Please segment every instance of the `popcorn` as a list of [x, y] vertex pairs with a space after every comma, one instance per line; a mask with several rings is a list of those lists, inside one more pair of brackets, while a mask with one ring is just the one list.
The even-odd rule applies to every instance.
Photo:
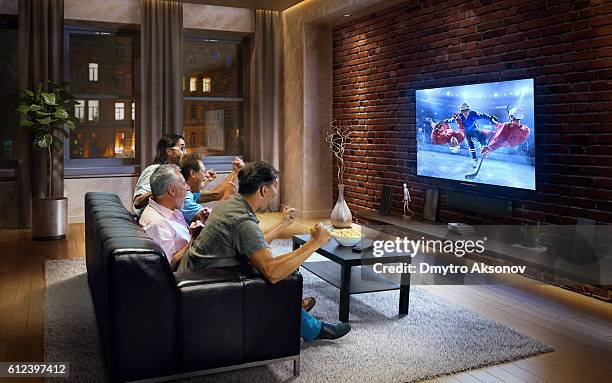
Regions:
[[352, 228], [347, 228], [345, 229], [334, 229], [331, 233], [331, 235], [335, 237], [346, 238], [360, 238], [361, 236], [361, 232]]

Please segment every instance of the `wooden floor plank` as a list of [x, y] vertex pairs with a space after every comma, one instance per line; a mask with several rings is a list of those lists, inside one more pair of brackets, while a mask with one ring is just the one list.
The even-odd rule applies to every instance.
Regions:
[[498, 365], [493, 365], [495, 366], [490, 366], [483, 369], [503, 382], [512, 383], [530, 383], [522, 379], [518, 376], [512, 374], [504, 370]]
[[498, 365], [499, 368], [526, 382], [531, 383], [544, 383], [548, 380], [543, 379], [520, 367], [513, 362], [511, 363], [502, 364]]
[[479, 380], [484, 383], [505, 383], [500, 379], [496, 377], [496, 376], [489, 373], [487, 368], [483, 369], [481, 369], [469, 371], [470, 374]]

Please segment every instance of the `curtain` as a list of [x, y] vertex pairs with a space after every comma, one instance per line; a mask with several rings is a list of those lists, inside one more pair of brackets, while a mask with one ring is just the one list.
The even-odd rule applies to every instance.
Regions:
[[[20, 88], [35, 89], [40, 82], [46, 87], [47, 81], [61, 82], [63, 78], [63, 48], [64, 0], [19, 0], [18, 7], [20, 84]], [[19, 155], [17, 166], [19, 198], [19, 223], [21, 227], [29, 227], [31, 222], [30, 211], [30, 202], [31, 198], [47, 197], [48, 173], [48, 158], [46, 152], [32, 150], [31, 133], [26, 129], [20, 129], [17, 139], [17, 148]], [[64, 175], [64, 153], [53, 151], [53, 182], [52, 197], [63, 197]]]
[[141, 127], [140, 132], [141, 164], [145, 166], [151, 163], [155, 155], [156, 144], [163, 134], [183, 134], [182, 110], [183, 106], [182, 81], [183, 27], [183, 7], [181, 2], [155, 0], [141, 0], [141, 103]]
[[[248, 151], [249, 159], [254, 161], [266, 160], [280, 170], [281, 146], [281, 105], [282, 89], [281, 85], [282, 79], [282, 34], [280, 16], [279, 11], [256, 10], [255, 27], [255, 36], [250, 68], [250, 115]], [[271, 207], [276, 212], [279, 208], [280, 194], [280, 190]]]

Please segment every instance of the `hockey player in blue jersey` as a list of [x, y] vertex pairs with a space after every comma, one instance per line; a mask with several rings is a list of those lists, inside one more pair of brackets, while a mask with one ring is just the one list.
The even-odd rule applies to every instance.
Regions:
[[478, 164], [478, 160], [476, 157], [476, 150], [474, 140], [476, 140], [480, 143], [482, 147], [486, 146], [489, 139], [493, 136], [494, 132], [487, 129], [480, 129], [477, 123], [477, 120], [487, 120], [495, 125], [499, 122], [495, 116], [491, 116], [485, 113], [482, 113], [471, 110], [468, 104], [465, 102], [460, 105], [460, 111], [461, 113], [443, 121], [446, 123], [456, 122], [459, 126], [463, 125], [466, 139], [473, 162], [473, 168], [476, 168]]

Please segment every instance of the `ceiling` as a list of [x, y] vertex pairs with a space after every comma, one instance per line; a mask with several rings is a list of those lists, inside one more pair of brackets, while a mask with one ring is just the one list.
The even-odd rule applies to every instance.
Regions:
[[242, 8], [259, 9], [283, 11], [303, 1], [304, 0], [181, 0], [182, 2], [189, 3], [194, 3], [206, 5], [225, 6]]

